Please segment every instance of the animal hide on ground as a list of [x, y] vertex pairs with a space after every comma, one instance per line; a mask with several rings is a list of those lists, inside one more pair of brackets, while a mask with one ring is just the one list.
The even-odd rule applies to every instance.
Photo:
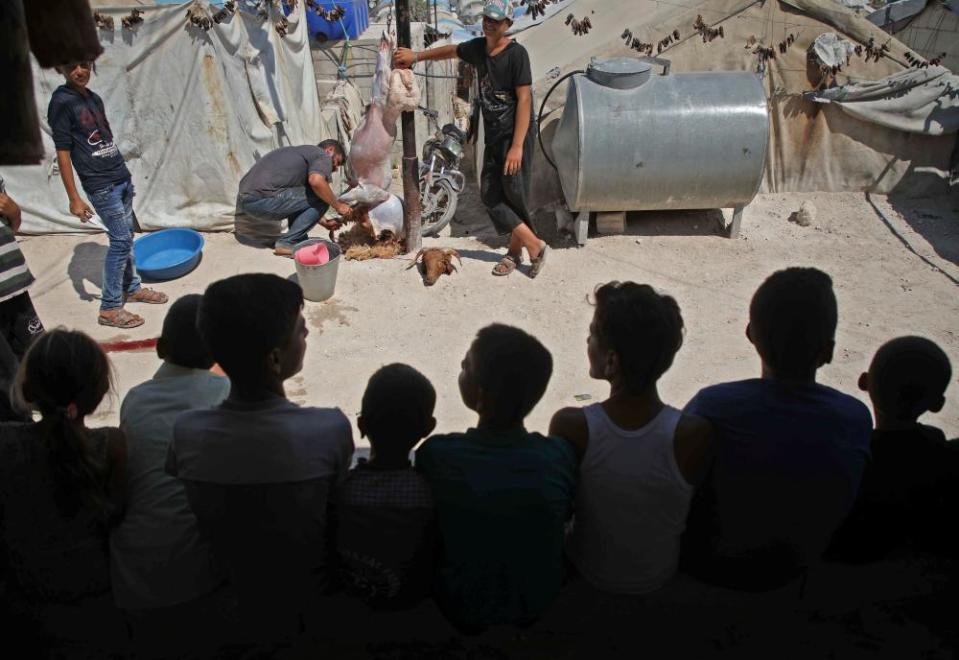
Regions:
[[392, 258], [401, 253], [403, 249], [402, 242], [390, 233], [375, 239], [358, 223], [351, 226], [349, 230], [340, 233], [336, 240], [341, 249], [346, 260], [366, 260], [376, 258]]

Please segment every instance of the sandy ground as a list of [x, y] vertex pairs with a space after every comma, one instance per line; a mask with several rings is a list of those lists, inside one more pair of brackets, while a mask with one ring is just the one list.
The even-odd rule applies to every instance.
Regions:
[[[530, 428], [544, 431], [555, 409], [601, 399], [605, 386], [588, 378], [584, 343], [592, 311], [586, 297], [597, 284], [614, 279], [647, 282], [677, 297], [687, 326], [686, 342], [660, 386], [664, 400], [681, 406], [704, 384], [758, 375], [760, 364], [744, 334], [750, 297], [765, 275], [788, 265], [814, 265], [832, 274], [839, 300], [840, 319], [835, 360], [821, 371], [821, 381], [857, 396], [856, 380], [881, 342], [900, 334], [917, 333], [934, 339], [947, 351], [959, 376], [959, 197], [904, 201], [853, 194], [760, 196], [746, 211], [740, 239], [722, 237], [719, 211], [687, 213], [638, 213], [630, 217], [627, 236], [593, 236], [579, 249], [546, 221], [539, 227], [555, 248], [542, 275], [535, 282], [519, 271], [506, 279], [489, 275], [504, 243], [492, 234], [473, 188], [467, 190], [449, 235], [423, 243], [457, 248], [464, 259], [461, 271], [427, 288], [404, 260], [341, 263], [335, 297], [326, 303], [307, 303], [304, 311], [310, 330], [304, 371], [286, 384], [289, 398], [308, 405], [338, 405], [355, 421], [367, 377], [381, 365], [399, 360], [425, 372], [438, 389], [438, 431], [461, 430], [475, 421], [461, 402], [456, 384], [459, 363], [477, 329], [493, 321], [515, 324], [537, 335], [554, 354], [555, 372], [546, 396], [528, 420]], [[568, 586], [546, 617], [528, 631], [498, 628], [474, 639], [458, 636], [429, 601], [408, 613], [377, 614], [342, 596], [311, 626], [321, 650], [308, 657], [463, 660], [611, 658], [659, 657], [764, 658], [950, 658], [959, 644], [952, 616], [957, 580], [954, 563], [909, 559], [852, 569], [827, 566], [812, 571], [806, 589], [797, 585], [763, 596], [709, 589], [682, 578], [652, 597], [606, 596], [577, 581]], [[137, 330], [121, 332], [95, 324], [106, 238], [92, 235], [22, 238], [21, 245], [38, 280], [31, 292], [45, 324], [80, 328], [101, 341], [145, 339], [158, 335], [166, 307], [137, 305], [148, 322]], [[173, 297], [203, 291], [208, 282], [240, 272], [265, 271], [291, 277], [294, 263], [240, 244], [231, 234], [211, 234], [198, 269], [178, 280], [155, 285]], [[159, 364], [152, 351], [111, 353], [117, 380], [116, 394], [93, 415], [92, 425], [116, 424], [120, 401], [130, 387], [150, 377]], [[923, 419], [959, 437], [959, 389], [953, 381], [943, 411]], [[802, 201], [813, 201], [819, 210], [813, 225], [804, 228], [787, 220]]]
[[[304, 370], [286, 384], [289, 398], [306, 405], [339, 406], [355, 421], [366, 380], [379, 366], [401, 360], [425, 372], [438, 390], [438, 431], [463, 430], [475, 419], [460, 401], [457, 385], [458, 366], [477, 329], [493, 321], [521, 326], [541, 339], [554, 355], [554, 374], [547, 393], [528, 420], [529, 428], [544, 431], [554, 410], [605, 396], [605, 384], [589, 379], [584, 345], [592, 310], [586, 298], [596, 285], [613, 279], [646, 282], [677, 297], [686, 323], [686, 340], [672, 368], [660, 382], [665, 401], [682, 406], [702, 385], [759, 375], [759, 362], [744, 334], [750, 297], [767, 274], [789, 265], [814, 265], [832, 275], [839, 301], [840, 316], [835, 360], [820, 371], [820, 381], [865, 399], [855, 384], [881, 342], [911, 332], [933, 338], [950, 355], [955, 373], [944, 410], [922, 420], [943, 428], [949, 437], [959, 436], [959, 295], [959, 196], [906, 202], [851, 193], [807, 195], [761, 195], [746, 209], [740, 238], [731, 241], [720, 234], [720, 211], [631, 214], [626, 236], [591, 236], [583, 249], [557, 234], [550, 215], [539, 225], [554, 247], [546, 268], [535, 282], [519, 271], [504, 279], [489, 275], [505, 244], [492, 233], [473, 189], [466, 190], [448, 236], [425, 240], [423, 244], [457, 248], [464, 259], [460, 271], [430, 287], [401, 259], [340, 263], [335, 298], [323, 303], [307, 303], [304, 312], [310, 332]], [[79, 328], [101, 341], [144, 339], [159, 335], [165, 306], [135, 305], [148, 322], [140, 328], [123, 332], [96, 324], [105, 236], [95, 235], [23, 237], [20, 244], [37, 279], [31, 293], [45, 325]], [[238, 273], [260, 271], [292, 276], [294, 262], [240, 244], [232, 234], [208, 234], [202, 263], [185, 278], [154, 285], [172, 297], [201, 291], [212, 281]], [[120, 401], [129, 388], [151, 376], [159, 361], [150, 350], [110, 354], [116, 371], [116, 392], [89, 420], [94, 424], [116, 424]], [[804, 228], [786, 219], [805, 200], [814, 201], [819, 213], [812, 225]]]

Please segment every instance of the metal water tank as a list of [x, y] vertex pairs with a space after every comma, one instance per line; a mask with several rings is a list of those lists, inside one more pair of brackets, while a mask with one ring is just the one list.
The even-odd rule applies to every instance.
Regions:
[[757, 75], [745, 72], [668, 73], [668, 62], [662, 76], [652, 72], [649, 63], [632, 57], [592, 61], [586, 73], [571, 77], [564, 112], [551, 144], [568, 209], [575, 211], [613, 211], [742, 207], [753, 199], [761, 183], [769, 136], [769, 117], [763, 85]]

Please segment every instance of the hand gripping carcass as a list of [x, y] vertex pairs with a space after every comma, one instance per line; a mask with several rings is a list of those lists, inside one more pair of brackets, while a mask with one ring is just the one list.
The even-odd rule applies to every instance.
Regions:
[[391, 195], [389, 191], [392, 176], [391, 153], [397, 131], [397, 121], [403, 111], [415, 111], [420, 104], [420, 92], [412, 69], [392, 70], [391, 63], [394, 42], [385, 30], [379, 44], [377, 62], [372, 89], [372, 98], [361, 123], [353, 136], [349, 157], [352, 169], [358, 181], [358, 186], [342, 195], [339, 200], [352, 205], [364, 205], [372, 209], [388, 201], [394, 202], [388, 207], [391, 213], [369, 213], [377, 235], [388, 229], [398, 238], [402, 237], [403, 224], [402, 207], [395, 195]]

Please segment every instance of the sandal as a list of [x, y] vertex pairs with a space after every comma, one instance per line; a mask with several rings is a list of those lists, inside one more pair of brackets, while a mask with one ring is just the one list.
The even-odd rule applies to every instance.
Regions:
[[513, 272], [522, 261], [522, 255], [516, 255], [508, 253], [496, 264], [492, 270], [492, 274], [495, 276], [507, 276]]
[[125, 298], [125, 302], [137, 302], [153, 304], [163, 304], [168, 302], [168, 295], [145, 287], [141, 287], [131, 294], [128, 294]]
[[529, 273], [530, 278], [536, 278], [539, 274], [544, 266], [550, 250], [549, 246], [544, 242], [543, 246], [537, 258], [531, 258], [531, 267]]
[[115, 313], [108, 315], [102, 313], [98, 315], [98, 323], [101, 325], [125, 329], [131, 329], [143, 325], [146, 321], [141, 317], [131, 313], [121, 308]]

